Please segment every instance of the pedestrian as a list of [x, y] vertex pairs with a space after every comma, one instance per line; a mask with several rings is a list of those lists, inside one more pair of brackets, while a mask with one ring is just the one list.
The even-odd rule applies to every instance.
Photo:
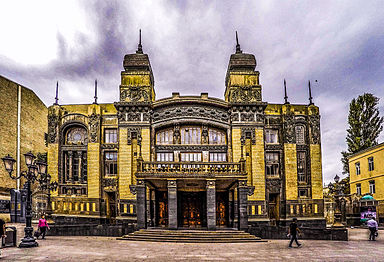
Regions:
[[369, 229], [370, 233], [369, 237], [369, 241], [375, 241], [376, 233], [376, 232], [378, 229], [378, 223], [376, 222], [374, 217], [372, 215], [368, 221], [367, 220], [367, 225]]
[[297, 222], [297, 218], [293, 218], [293, 222], [290, 224], [289, 229], [289, 233], [290, 239], [289, 248], [293, 248], [292, 247], [293, 242], [294, 240], [299, 248], [301, 245], [298, 241], [297, 238], [297, 234], [302, 232], [300, 230], [298, 227]]
[[40, 232], [41, 237], [42, 235], [42, 239], [44, 239], [46, 234], [47, 229], [50, 229], [44, 215], [41, 215], [41, 219], [40, 217], [38, 225], [38, 229]]
[[5, 222], [1, 217], [0, 219], [0, 258], [2, 254], [3, 239], [7, 236], [6, 235]]

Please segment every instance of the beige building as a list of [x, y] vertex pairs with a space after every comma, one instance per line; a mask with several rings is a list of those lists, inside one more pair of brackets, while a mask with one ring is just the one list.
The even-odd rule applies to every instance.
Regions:
[[[15, 175], [26, 169], [23, 154], [31, 151], [36, 155], [39, 153], [46, 153], [47, 149], [45, 142], [45, 136], [47, 132], [47, 117], [48, 111], [46, 106], [32, 90], [23, 86], [4, 77], [0, 76], [0, 153], [0, 157], [4, 157], [8, 154], [18, 161], [15, 166], [14, 176]], [[12, 180], [1, 162], [0, 173], [0, 201], [3, 208], [10, 202], [10, 189], [22, 188], [23, 181]], [[0, 216], [9, 219], [9, 214], [3, 213], [0, 209]]]
[[154, 77], [148, 55], [144, 54], [140, 44], [136, 53], [124, 55], [121, 85], [115, 89], [121, 95], [118, 102], [107, 104], [86, 104], [54, 105], [49, 107], [48, 140], [48, 171], [59, 184], [58, 191], [53, 193], [54, 217], [81, 221], [122, 220], [136, 222], [141, 229], [148, 226], [183, 227], [206, 227], [210, 229], [221, 227], [247, 228], [249, 224], [283, 224], [295, 217], [311, 225], [325, 225], [323, 211], [322, 170], [319, 108], [313, 104], [312, 99], [306, 104], [290, 104], [286, 98], [284, 104], [273, 104], [263, 101], [255, 55], [243, 53], [238, 43], [235, 53], [230, 56], [223, 92], [225, 99], [212, 98], [206, 93], [196, 96], [182, 96], [174, 92], [171, 97], [156, 100]]
[[377, 213], [380, 218], [380, 222], [383, 222], [384, 218], [384, 143], [382, 143], [377, 145], [361, 151], [356, 153], [349, 157], [350, 183], [351, 193], [355, 193], [358, 195], [362, 196], [365, 194], [371, 194], [374, 199], [378, 201]]

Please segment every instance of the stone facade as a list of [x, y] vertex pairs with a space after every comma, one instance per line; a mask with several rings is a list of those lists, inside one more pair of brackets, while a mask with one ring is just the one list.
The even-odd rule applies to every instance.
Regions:
[[294, 216], [311, 224], [324, 225], [323, 208], [319, 108], [314, 105], [272, 104], [264, 102], [254, 55], [242, 53], [240, 47], [230, 58], [226, 79], [225, 99], [210, 98], [205, 92], [198, 96], [182, 96], [174, 92], [170, 98], [155, 100], [154, 79], [148, 55], [143, 54], [141, 46], [135, 54], [125, 55], [123, 63], [124, 69], [121, 73], [120, 100], [114, 104], [54, 105], [49, 108], [48, 145], [49, 172], [59, 181], [59, 189], [52, 200], [56, 217], [68, 216], [111, 221], [120, 220], [136, 222], [139, 228], [150, 226], [163, 226], [175, 229], [182, 227], [206, 227], [213, 230], [219, 227], [234, 227], [247, 230], [249, 224], [284, 224]]
[[[39, 153], [46, 153], [47, 149], [45, 141], [45, 135], [47, 132], [47, 115], [48, 111], [45, 105], [33, 91], [4, 77], [0, 76], [0, 130], [0, 156], [3, 157], [8, 154], [17, 160], [18, 142], [18, 116], [20, 120], [20, 142], [19, 146], [20, 152], [20, 164], [16, 162], [14, 174], [18, 171], [16, 167], [19, 164], [21, 171], [25, 170], [24, 156], [22, 154], [32, 151], [36, 155]], [[1, 163], [0, 174], [0, 199], [6, 200], [10, 200], [10, 189], [17, 188], [17, 184], [16, 180], [12, 180], [4, 168], [3, 163]], [[0, 216], [4, 216], [9, 220], [9, 214], [3, 215], [0, 212]], [[21, 181], [20, 187], [21, 189], [24, 181]]]

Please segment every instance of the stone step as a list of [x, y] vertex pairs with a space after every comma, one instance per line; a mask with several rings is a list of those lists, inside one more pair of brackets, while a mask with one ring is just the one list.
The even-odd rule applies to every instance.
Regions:
[[243, 231], [230, 230], [226, 231], [218, 231], [196, 230], [172, 230], [150, 229], [144, 229], [122, 236], [119, 240], [141, 241], [164, 242], [173, 242], [196, 243], [226, 243], [249, 242], [267, 242], [259, 238]]

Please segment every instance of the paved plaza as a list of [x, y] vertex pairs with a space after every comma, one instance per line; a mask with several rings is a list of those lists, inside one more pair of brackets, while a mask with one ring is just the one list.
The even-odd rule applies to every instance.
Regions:
[[[350, 234], [350, 241], [329, 241], [303, 240], [302, 248], [287, 248], [288, 240], [270, 240], [264, 243], [203, 244], [169, 243], [135, 242], [117, 240], [111, 237], [49, 237], [45, 240], [39, 240], [39, 247], [30, 249], [10, 248], [3, 249], [3, 256], [0, 261], [158, 261], [277, 261], [384, 261], [384, 237], [380, 237], [376, 242], [367, 241], [366, 229], [351, 229]], [[384, 234], [384, 230], [379, 233]]]

